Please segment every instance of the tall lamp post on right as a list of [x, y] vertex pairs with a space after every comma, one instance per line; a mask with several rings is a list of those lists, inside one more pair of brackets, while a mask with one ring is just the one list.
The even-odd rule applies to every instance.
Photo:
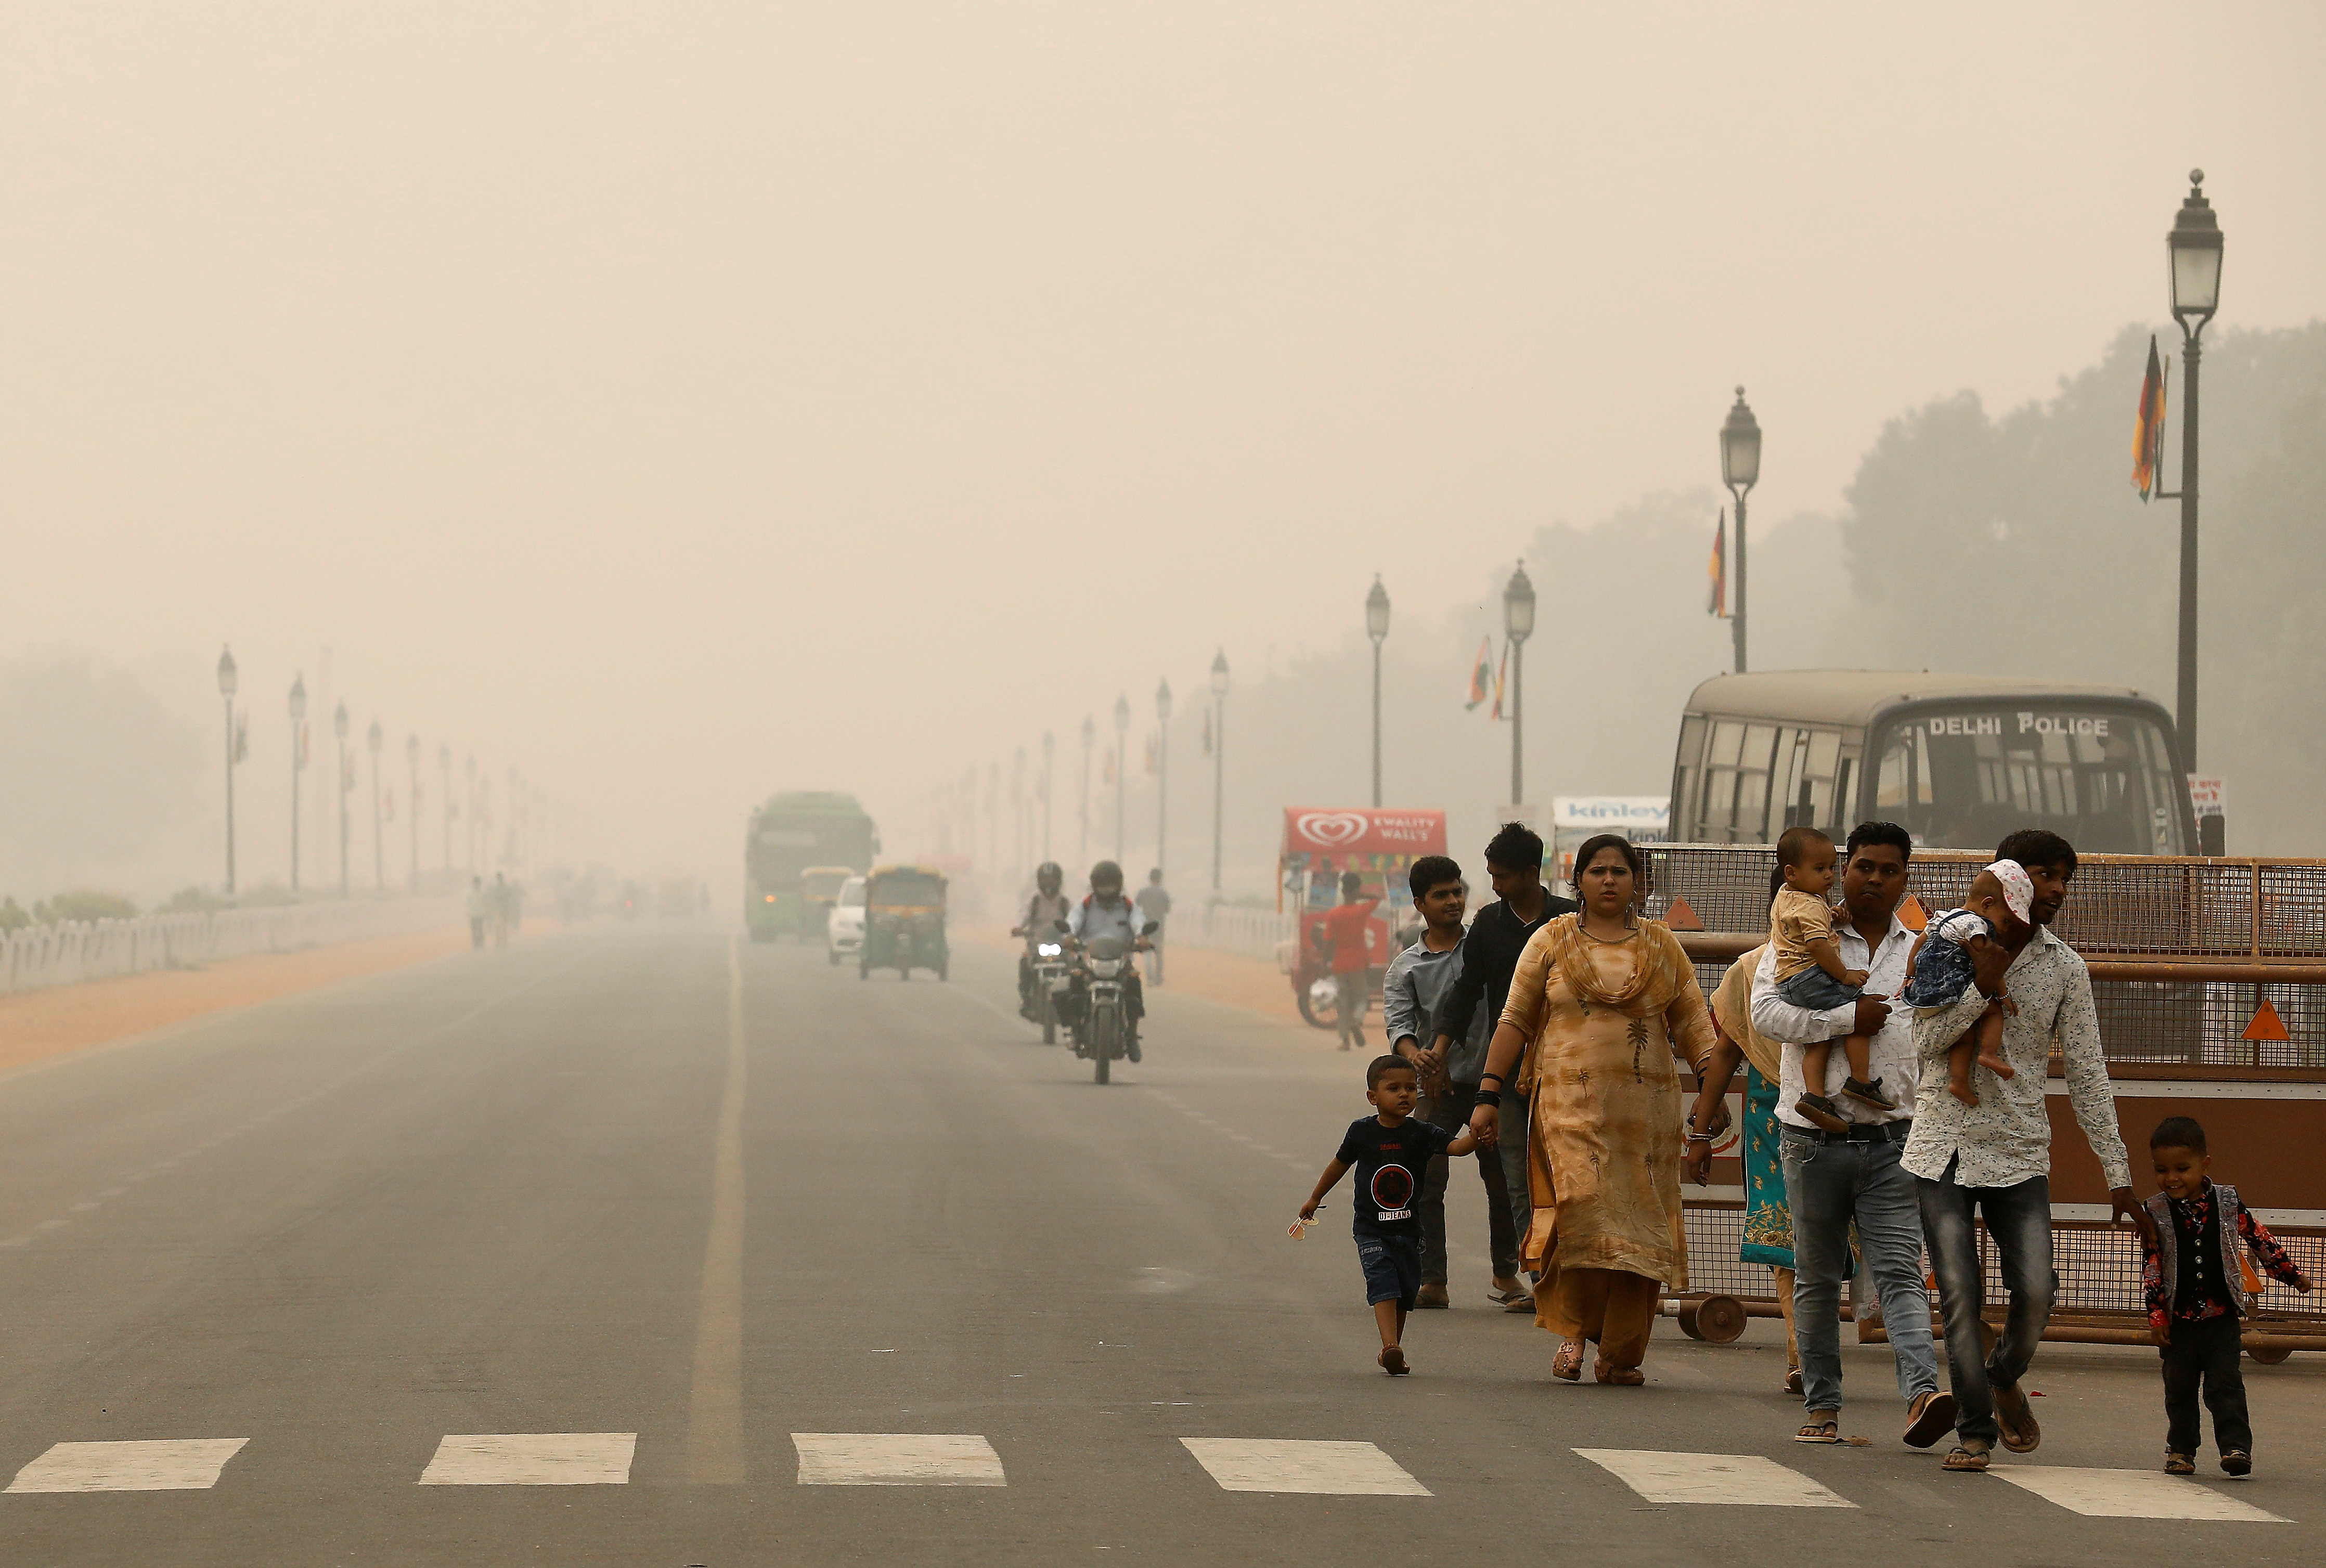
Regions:
[[238, 687], [237, 667], [228, 647], [223, 650], [217, 667], [218, 682], [225, 710], [226, 771], [226, 860], [225, 892], [229, 899], [236, 895], [235, 830], [233, 793], [234, 768], [237, 761], [233, 701]]
[[[2181, 529], [2177, 724], [2185, 767], [2193, 772], [2198, 765], [2198, 693], [2197, 685], [2200, 361], [2201, 331], [2217, 310], [2224, 238], [2214, 212], [2201, 190], [2202, 170], [2191, 171], [2191, 188], [2167, 237], [2171, 268], [2172, 312], [2183, 329], [2183, 439], [2180, 498]], [[2222, 847], [2211, 844], [2202, 852], [2218, 856]]]
[[1536, 596], [1521, 560], [1508, 582], [1504, 597], [1505, 631], [1511, 652], [1510, 708], [1512, 739], [1511, 803], [1514, 807], [1523, 803], [1522, 687], [1522, 646], [1534, 628]]
[[345, 900], [349, 895], [349, 829], [348, 809], [348, 796], [352, 786], [349, 778], [349, 756], [347, 747], [350, 720], [345, 703], [342, 700], [337, 704], [333, 717], [333, 727], [337, 746], [339, 795], [339, 841], [340, 869], [340, 897]]
[[1735, 594], [1732, 617], [1735, 672], [1741, 674], [1747, 671], [1746, 614], [1746, 495], [1757, 481], [1761, 446], [1761, 431], [1754, 413], [1744, 401], [1744, 387], [1736, 387], [1736, 402], [1728, 413], [1720, 433], [1723, 481], [1733, 496], [1735, 511], [1734, 541]]
[[1083, 864], [1077, 870], [1086, 868], [1089, 862], [1090, 810], [1092, 760], [1095, 740], [1096, 729], [1093, 719], [1087, 713], [1081, 728], [1083, 762], [1078, 858]]
[[1113, 714], [1118, 740], [1115, 768], [1118, 786], [1117, 845], [1114, 858], [1119, 867], [1124, 859], [1126, 841], [1127, 785], [1127, 734], [1130, 715], [1126, 693], [1120, 694]]
[[1215, 903], [1221, 895], [1222, 840], [1223, 813], [1223, 731], [1224, 699], [1229, 690], [1230, 670], [1222, 647], [1217, 651], [1210, 670], [1210, 689], [1214, 702], [1212, 744], [1214, 765], [1214, 824], [1211, 884], [1212, 897]]
[[1365, 603], [1367, 633], [1372, 645], [1372, 806], [1378, 810], [1382, 803], [1382, 652], [1391, 622], [1391, 602], [1378, 573]]
[[291, 720], [293, 764], [290, 858], [290, 889], [294, 895], [299, 889], [299, 776], [305, 761], [303, 741], [307, 699], [302, 673], [296, 675], [288, 698], [287, 710]]

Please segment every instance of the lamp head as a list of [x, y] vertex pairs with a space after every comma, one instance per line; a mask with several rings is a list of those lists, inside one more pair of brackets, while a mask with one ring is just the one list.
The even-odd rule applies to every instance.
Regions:
[[1365, 602], [1367, 632], [1370, 638], [1377, 644], [1385, 639], [1390, 627], [1391, 602], [1378, 573]]
[[370, 725], [368, 731], [368, 747], [376, 757], [382, 749], [384, 737], [380, 723], [376, 719]]
[[1720, 433], [1723, 483], [1733, 491], [1747, 491], [1757, 482], [1761, 449], [1761, 431], [1754, 416], [1745, 402], [1744, 386], [1736, 387], [1736, 402], [1730, 410]]
[[340, 741], [344, 742], [349, 731], [349, 716], [342, 700], [336, 707], [333, 718], [333, 725], [335, 735]]
[[408, 735], [406, 749], [409, 765], [416, 767], [421, 747], [419, 738], [414, 733]]
[[1113, 710], [1114, 723], [1119, 732], [1126, 732], [1130, 722], [1130, 714], [1126, 693], [1120, 694]]
[[1523, 641], [1532, 634], [1535, 619], [1536, 594], [1521, 560], [1507, 584], [1504, 598], [1506, 636], [1514, 640]]
[[1055, 751], [1055, 733], [1046, 729], [1042, 741], [1042, 751], [1046, 765], [1053, 759]]
[[1087, 713], [1082, 726], [1082, 738], [1084, 747], [1088, 749], [1093, 743], [1096, 731], [1094, 719]]
[[1223, 647], [1217, 651], [1210, 669], [1210, 688], [1215, 698], [1223, 698], [1227, 693], [1229, 687], [1229, 666], [1224, 655]]
[[236, 694], [238, 684], [237, 667], [229, 649], [223, 649], [217, 668], [217, 675], [219, 691], [223, 698], [230, 700]]
[[306, 711], [307, 699], [303, 682], [303, 673], [294, 676], [294, 683], [289, 694], [288, 704], [289, 716], [294, 724], [303, 720]]
[[1168, 724], [1173, 706], [1173, 697], [1167, 678], [1159, 682], [1155, 699], [1157, 714], [1159, 722]]
[[2171, 266], [2172, 312], [2186, 328], [2192, 317], [2200, 327], [2217, 311], [2224, 239], [2215, 214], [2201, 190], [2202, 170], [2191, 171], [2191, 190], [2180, 209], [2167, 240]]

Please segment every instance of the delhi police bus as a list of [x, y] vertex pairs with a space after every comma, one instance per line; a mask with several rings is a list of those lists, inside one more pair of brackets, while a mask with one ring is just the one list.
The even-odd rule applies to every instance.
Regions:
[[769, 942], [780, 934], [801, 936], [802, 876], [808, 868], [847, 868], [860, 874], [870, 868], [880, 845], [874, 823], [851, 794], [839, 792], [788, 792], [772, 796], [751, 815], [746, 845], [745, 920], [753, 941]]
[[2200, 852], [2191, 796], [2172, 721], [2159, 703], [2127, 687], [2010, 678], [1866, 671], [1795, 671], [1713, 677], [1695, 689], [1682, 719], [1673, 775], [1670, 840], [1682, 843], [1770, 843], [1794, 824], [1823, 828], [1839, 840], [1852, 823], [1872, 818], [1901, 822], [1921, 846], [1988, 849], [2016, 828], [2045, 827], [2090, 853], [2187, 855]]

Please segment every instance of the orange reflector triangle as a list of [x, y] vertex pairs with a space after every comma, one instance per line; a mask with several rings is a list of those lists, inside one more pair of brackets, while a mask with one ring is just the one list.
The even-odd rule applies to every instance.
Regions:
[[2245, 1041], [2262, 1042], [2287, 1042], [2290, 1038], [2288, 1031], [2272, 1003], [2265, 998], [2241, 1036]]
[[1669, 906], [1664, 923], [1669, 929], [1676, 931], [1701, 932], [1706, 929], [1684, 896], [1675, 896]]
[[1927, 912], [1915, 895], [1908, 894], [1898, 908], [1896, 914], [1900, 922], [1909, 929], [1921, 933], [1926, 929], [1928, 919]]

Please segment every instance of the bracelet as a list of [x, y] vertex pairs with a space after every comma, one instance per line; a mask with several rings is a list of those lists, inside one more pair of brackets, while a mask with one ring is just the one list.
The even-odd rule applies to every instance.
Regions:
[[1502, 1091], [1498, 1090], [1490, 1090], [1482, 1088], [1474, 1093], [1474, 1103], [1499, 1107], [1502, 1100]]
[[1482, 1087], [1485, 1081], [1491, 1079], [1499, 1086], [1506, 1084], [1506, 1078], [1504, 1074], [1485, 1072], [1482, 1073], [1480, 1081]]
[[1691, 1128], [1687, 1135], [1687, 1141], [1690, 1142], [1702, 1141], [1709, 1144], [1715, 1141], [1712, 1134], [1697, 1131]]

